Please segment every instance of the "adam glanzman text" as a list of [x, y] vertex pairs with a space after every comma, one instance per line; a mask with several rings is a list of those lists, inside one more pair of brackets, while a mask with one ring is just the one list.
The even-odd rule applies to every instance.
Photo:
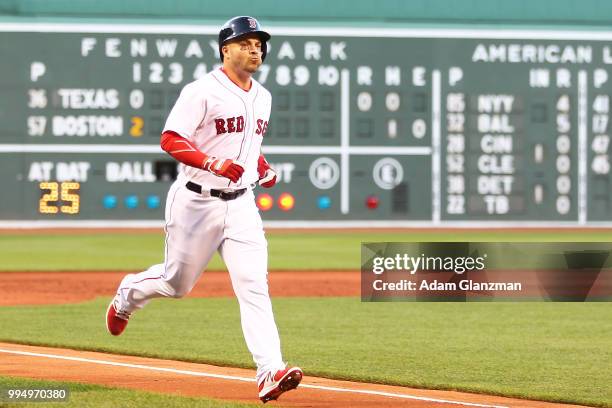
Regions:
[[[372, 273], [379, 276], [388, 271], [404, 272], [415, 278], [419, 271], [436, 272], [453, 272], [459, 275], [471, 271], [483, 271], [486, 267], [485, 262], [487, 255], [476, 257], [458, 257], [426, 256], [422, 254], [416, 257], [408, 254], [397, 254], [390, 257], [375, 257], [372, 261]], [[372, 282], [372, 286], [375, 291], [453, 291], [457, 290], [480, 291], [522, 291], [522, 284], [518, 282], [482, 282], [469, 279], [463, 279], [458, 282], [442, 282], [435, 279], [431, 280], [425, 279], [402, 279], [392, 282], [388, 282], [381, 279], [376, 279]]]

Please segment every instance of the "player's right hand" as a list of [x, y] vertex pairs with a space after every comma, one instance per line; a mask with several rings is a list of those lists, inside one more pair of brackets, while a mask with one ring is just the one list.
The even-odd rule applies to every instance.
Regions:
[[206, 160], [202, 166], [204, 170], [208, 171], [217, 176], [227, 178], [236, 183], [240, 178], [244, 172], [244, 168], [240, 165], [231, 159], [224, 159], [218, 158], [211, 156]]

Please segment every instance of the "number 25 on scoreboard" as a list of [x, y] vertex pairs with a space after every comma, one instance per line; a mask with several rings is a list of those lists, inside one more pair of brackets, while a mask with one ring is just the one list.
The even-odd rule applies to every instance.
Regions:
[[39, 185], [42, 195], [42, 196], [39, 202], [39, 212], [43, 214], [56, 214], [59, 212], [66, 214], [78, 214], [80, 209], [80, 198], [78, 191], [80, 188], [80, 183], [76, 182], [64, 182], [60, 183], [56, 182], [41, 182]]

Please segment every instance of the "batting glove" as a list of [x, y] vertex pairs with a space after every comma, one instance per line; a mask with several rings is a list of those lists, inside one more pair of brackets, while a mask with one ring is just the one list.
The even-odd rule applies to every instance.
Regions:
[[244, 168], [240, 165], [231, 159], [221, 159], [211, 156], [204, 163], [202, 167], [204, 170], [208, 171], [217, 176], [227, 178], [236, 183], [240, 178], [244, 172]]
[[262, 187], [267, 188], [273, 187], [277, 181], [277, 176], [276, 172], [272, 169], [267, 161], [263, 155], [260, 155], [258, 161], [258, 170], [259, 180], [258, 182]]

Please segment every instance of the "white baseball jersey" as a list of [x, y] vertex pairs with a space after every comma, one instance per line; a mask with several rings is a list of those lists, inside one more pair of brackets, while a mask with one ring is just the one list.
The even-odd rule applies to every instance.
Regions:
[[203, 77], [185, 86], [169, 115], [163, 131], [172, 131], [189, 140], [200, 150], [210, 156], [233, 159], [246, 169], [242, 177], [237, 183], [232, 183], [229, 179], [216, 176], [206, 171], [180, 163], [180, 172], [188, 179], [201, 185], [206, 189], [236, 189], [246, 187], [258, 181], [257, 165], [262, 139], [267, 128], [271, 109], [271, 94], [263, 86], [253, 79], [250, 90], [245, 91], [236, 84], [220, 68], [210, 72]]
[[219, 252], [227, 266], [235, 293], [240, 304], [241, 322], [246, 343], [257, 365], [257, 378], [262, 379], [268, 373], [284, 368], [279, 337], [268, 292], [267, 271], [267, 243], [253, 191], [248, 191], [231, 201], [204, 194], [199, 194], [185, 187], [187, 178], [207, 189], [233, 189], [247, 187], [258, 180], [257, 163], [263, 136], [267, 127], [271, 106], [271, 94], [253, 79], [251, 89], [245, 91], [231, 81], [222, 70], [216, 70], [185, 86], [167, 120], [164, 131], [173, 131], [185, 138], [206, 154], [220, 158], [230, 158], [244, 164], [245, 172], [237, 184], [228, 179], [182, 164], [179, 176], [168, 191], [165, 214], [165, 261], [138, 274], [125, 276], [116, 294], [116, 308], [130, 313], [143, 307], [152, 299], [158, 297], [182, 297], [191, 291], [215, 252]]

